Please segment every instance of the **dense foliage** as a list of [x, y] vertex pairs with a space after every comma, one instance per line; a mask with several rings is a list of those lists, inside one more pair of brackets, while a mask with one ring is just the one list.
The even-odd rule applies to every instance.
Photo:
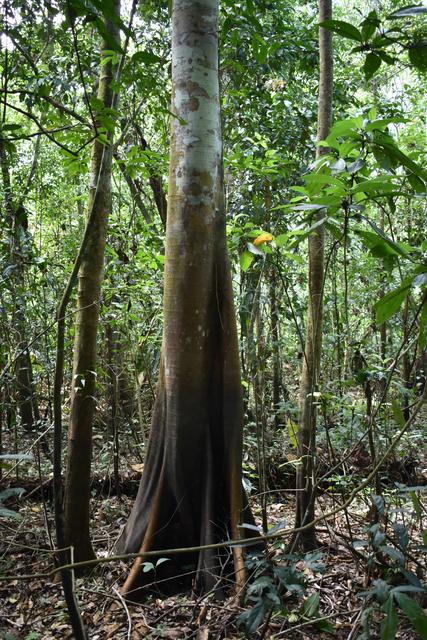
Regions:
[[[426, 143], [425, 114], [427, 50], [427, 7], [406, 7], [394, 1], [334, 5], [334, 19], [321, 24], [333, 33], [334, 55], [333, 127], [321, 146], [327, 150], [316, 159], [319, 18], [314, 3], [285, 0], [223, 0], [220, 9], [220, 76], [227, 234], [238, 329], [244, 403], [243, 481], [260, 531], [270, 535], [271, 554], [248, 555], [250, 582], [240, 611], [236, 609], [230, 633], [280, 638], [295, 625], [347, 638], [427, 638], [423, 582], [427, 537], [423, 531], [425, 476], [427, 337]], [[1, 175], [0, 212], [0, 515], [5, 537], [15, 540], [13, 530], [37, 517], [35, 541], [15, 535], [19, 544], [53, 549], [51, 494], [40, 488], [43, 510], [29, 506], [34, 487], [49, 485], [52, 470], [54, 381], [57, 340], [56, 313], [85, 233], [89, 189], [93, 187], [90, 160], [94, 142], [113, 148], [112, 193], [100, 300], [93, 451], [93, 513], [108, 483], [116, 501], [114, 537], [125, 519], [144, 460], [160, 362], [163, 320], [162, 303], [170, 126], [171, 60], [170, 5], [156, 0], [123, 3], [120, 19], [109, 0], [7, 0], [0, 9], [0, 161]], [[323, 284], [323, 346], [320, 375], [312, 395], [317, 414], [315, 477], [320, 550], [304, 555], [291, 540], [298, 428], [298, 390], [307, 324], [308, 238], [322, 225], [326, 232]], [[361, 611], [345, 632], [335, 620], [343, 611], [326, 610], [317, 578], [325, 568], [328, 544], [335, 545], [360, 576], [354, 585]], [[65, 318], [64, 372], [62, 404], [66, 428], [71, 387], [76, 293], [73, 289]], [[113, 106], [106, 108], [97, 95], [99, 75], [108, 63], [115, 70]], [[30, 572], [29, 566], [16, 568], [6, 541], [5, 578]], [[34, 574], [51, 570], [51, 557], [34, 558]], [[120, 27], [121, 45], [111, 38], [104, 25], [109, 21]], [[34, 631], [28, 625], [22, 638], [66, 637], [42, 635], [40, 624]], [[93, 537], [102, 538], [102, 514], [91, 522]], [[148, 558], [143, 570], [156, 576], [158, 558]], [[106, 556], [113, 548], [96, 541], [96, 550]], [[159, 623], [151, 637], [166, 633]], [[100, 65], [100, 39], [106, 43]]]

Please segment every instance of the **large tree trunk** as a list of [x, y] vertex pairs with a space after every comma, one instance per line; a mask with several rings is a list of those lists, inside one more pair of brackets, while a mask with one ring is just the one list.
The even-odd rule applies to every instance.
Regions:
[[[322, 342], [323, 293], [325, 231], [322, 224], [309, 238], [309, 294], [307, 332], [299, 394], [298, 456], [301, 460], [297, 470], [296, 489], [296, 528], [313, 521], [314, 516], [315, 503], [314, 486], [314, 465], [316, 430], [316, 408], [313, 394], [317, 388], [320, 369]], [[323, 28], [319, 28], [320, 71], [319, 84], [317, 140], [324, 140], [327, 136], [332, 122], [333, 61], [331, 32]], [[298, 545], [307, 551], [317, 546], [314, 527], [310, 527], [298, 535]], [[332, 0], [319, 0], [319, 21], [330, 19], [332, 15]], [[318, 147], [316, 157], [325, 152], [325, 147]], [[318, 214], [319, 220], [322, 214]]]
[[[244, 522], [251, 522], [241, 482], [242, 400], [237, 333], [229, 264], [226, 247], [219, 92], [217, 34], [218, 0], [175, 0], [173, 4], [172, 79], [172, 112], [179, 117], [173, 117], [169, 183], [164, 290], [164, 327], [161, 365], [146, 462], [136, 502], [118, 545], [120, 551], [130, 552], [203, 545], [240, 537], [243, 507], [247, 507]], [[221, 573], [221, 562], [228, 552], [219, 557], [218, 550], [210, 549], [167, 562], [171, 576], [180, 566], [192, 563], [197, 571], [196, 587], [202, 592], [215, 586]], [[134, 565], [122, 590], [128, 596], [142, 581], [140, 557]], [[242, 585], [244, 577], [243, 551], [234, 547], [233, 554], [236, 581]]]
[[[92, 442], [92, 425], [95, 407], [97, 334], [99, 313], [99, 302], [103, 273], [104, 253], [108, 214], [111, 208], [112, 135], [109, 133], [109, 144], [105, 145], [96, 140], [92, 148], [91, 167], [91, 188], [89, 197], [88, 210], [94, 214], [95, 220], [91, 228], [89, 241], [79, 270], [78, 283], [77, 315], [76, 319], [71, 400], [71, 414], [70, 419], [64, 507], [66, 544], [74, 546], [74, 560], [81, 561], [94, 557], [91, 543], [89, 526], [90, 477]], [[110, 61], [100, 66], [100, 75], [97, 98], [107, 110], [113, 106], [114, 95], [111, 85], [114, 78], [114, 68]], [[119, 27], [114, 23], [106, 20], [106, 28], [112, 39], [119, 41]], [[112, 48], [105, 40], [102, 45], [101, 56], [105, 56], [104, 51]], [[114, 10], [119, 16], [120, 0], [113, 0]]]

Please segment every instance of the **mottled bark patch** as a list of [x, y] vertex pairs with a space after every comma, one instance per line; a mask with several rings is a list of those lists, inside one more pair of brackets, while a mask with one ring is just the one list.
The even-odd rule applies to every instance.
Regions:
[[193, 96], [185, 103], [184, 108], [186, 107], [187, 108], [191, 111], [197, 111], [197, 110], [199, 107], [199, 100], [195, 97]]

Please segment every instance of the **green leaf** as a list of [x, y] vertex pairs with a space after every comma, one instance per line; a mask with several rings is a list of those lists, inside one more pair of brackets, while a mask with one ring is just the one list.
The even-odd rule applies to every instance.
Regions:
[[340, 137], [356, 130], [361, 126], [362, 120], [358, 118], [352, 118], [350, 119], [342, 120], [335, 123], [332, 128], [326, 140], [327, 143], [330, 138], [335, 139], [336, 137]]
[[336, 629], [332, 623], [328, 620], [320, 620], [319, 622], [315, 623], [315, 626], [317, 630], [324, 632], [322, 633], [334, 634], [336, 633]]
[[251, 265], [254, 259], [254, 258], [253, 254], [248, 251], [245, 251], [241, 254], [240, 259], [240, 266], [243, 272], [247, 271]]
[[125, 53], [124, 52], [119, 42], [112, 36], [110, 32], [106, 27], [104, 21], [98, 17], [94, 17], [93, 21], [99, 33], [104, 40], [108, 48], [121, 54]]
[[304, 617], [309, 618], [313, 618], [318, 616], [319, 609], [320, 599], [319, 593], [315, 592], [306, 599], [303, 604], [301, 613]]
[[427, 172], [424, 170], [415, 162], [404, 153], [396, 146], [392, 137], [384, 132], [378, 131], [373, 131], [373, 142], [384, 150], [390, 156], [400, 164], [404, 166], [420, 177], [426, 180]]
[[405, 7], [398, 10], [389, 15], [388, 18], [412, 17], [423, 14], [423, 13], [427, 13], [427, 6], [423, 5], [411, 5], [406, 7]]
[[423, 41], [413, 45], [408, 51], [409, 61], [410, 59], [411, 64], [421, 71], [427, 71], [427, 41]]
[[20, 497], [24, 494], [26, 490], [24, 488], [20, 487], [10, 487], [0, 492], [0, 502], [3, 502], [13, 496]]
[[369, 52], [366, 57], [363, 68], [365, 79], [368, 80], [372, 77], [382, 64], [382, 60], [379, 56], [372, 52]]
[[423, 180], [416, 175], [414, 174], [408, 173], [407, 175], [408, 181], [415, 192], [420, 193], [424, 193], [426, 190], [426, 186]]
[[137, 51], [132, 57], [132, 62], [136, 63], [153, 64], [158, 63], [163, 60], [158, 56], [149, 51]]
[[381, 553], [387, 555], [393, 560], [397, 561], [400, 566], [403, 567], [405, 563], [405, 557], [403, 553], [398, 549], [390, 545], [384, 545], [382, 546], [381, 547]]
[[377, 50], [377, 53], [380, 58], [387, 64], [392, 65], [396, 63], [398, 58], [390, 56], [387, 52], [381, 50]]
[[22, 125], [20, 124], [5, 124], [0, 126], [0, 130], [3, 131], [14, 131], [18, 130], [22, 128]]
[[275, 237], [274, 240], [275, 245], [279, 248], [286, 244], [287, 240], [288, 242], [288, 237], [289, 237], [287, 233], [283, 233]]
[[331, 185], [335, 186], [339, 189], [341, 193], [345, 193], [345, 186], [343, 182], [337, 178], [330, 175], [323, 174], [317, 173], [311, 173], [304, 176], [304, 181], [311, 187], [327, 185]]
[[381, 624], [381, 640], [394, 640], [396, 636], [398, 624], [398, 618], [396, 609], [395, 609], [392, 595], [389, 596], [384, 606], [385, 613], [385, 617]]
[[410, 621], [420, 636], [420, 640], [427, 640], [427, 617], [420, 605], [412, 598], [402, 593], [395, 593], [394, 596], [398, 604]]
[[6, 508], [0, 505], [0, 516], [6, 518], [20, 519], [23, 517], [19, 513]]
[[363, 39], [365, 42], [368, 41], [375, 32], [377, 28], [380, 24], [380, 21], [375, 10], [372, 10], [368, 15], [361, 23], [362, 31], [361, 29]]
[[396, 253], [407, 259], [410, 259], [408, 252], [398, 243], [394, 241], [390, 238], [373, 222], [368, 218], [362, 215], [361, 217], [366, 221], [380, 238]]
[[401, 404], [395, 397], [392, 401], [392, 408], [394, 417], [396, 422], [400, 427], [404, 426], [406, 421], [405, 420]]
[[380, 237], [376, 234], [372, 232], [358, 229], [355, 229], [355, 233], [362, 239], [364, 245], [369, 249], [373, 256], [377, 257], [386, 258], [397, 258], [398, 252]]
[[355, 27], [351, 24], [344, 21], [338, 20], [334, 20], [330, 19], [319, 23], [319, 26], [323, 27], [333, 32], [343, 36], [359, 42], [363, 42], [363, 38], [361, 32]]
[[410, 284], [406, 280], [405, 283], [398, 288], [388, 293], [374, 305], [376, 312], [376, 320], [378, 324], [382, 324], [398, 311], [407, 295]]
[[241, 614], [237, 620], [238, 625], [244, 624], [248, 635], [252, 634], [256, 631], [263, 621], [265, 617], [271, 609], [271, 604], [265, 599], [261, 599], [251, 608]]
[[389, 178], [385, 177], [369, 179], [359, 182], [355, 185], [351, 191], [351, 193], [355, 194], [361, 192], [370, 195], [374, 196], [379, 194], [388, 193], [392, 193], [398, 190], [398, 188], [394, 182], [391, 176]]

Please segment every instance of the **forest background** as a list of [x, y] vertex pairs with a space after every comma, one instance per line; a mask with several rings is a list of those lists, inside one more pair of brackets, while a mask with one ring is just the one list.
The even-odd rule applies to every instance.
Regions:
[[[219, 71], [227, 242], [236, 314], [243, 403], [243, 483], [256, 524], [245, 522], [244, 532], [268, 536], [267, 551], [246, 555], [250, 577], [245, 593], [219, 604], [209, 596], [193, 597], [187, 583], [168, 595], [152, 591], [145, 602], [129, 607], [120, 592], [129, 564], [103, 562], [113, 555], [118, 536], [129, 515], [143, 471], [161, 361], [163, 298], [171, 122], [185, 126], [171, 107], [171, 5], [153, 1], [123, 3], [82, 0], [27, 2], [8, 0], [1, 7], [0, 163], [1, 167], [0, 314], [0, 512], [2, 532], [3, 638], [66, 638], [72, 623], [74, 637], [243, 637], [323, 637], [362, 638], [427, 637], [424, 578], [426, 539], [424, 532], [426, 348], [426, 129], [427, 9], [394, 2], [335, 4], [322, 32], [333, 34], [333, 119], [326, 136], [317, 136], [319, 80], [319, 9], [313, 2], [222, 1], [219, 16]], [[313, 337], [320, 359], [308, 381], [309, 418], [304, 431], [301, 402], [315, 274], [323, 313]], [[62, 572], [65, 601], [53, 565], [70, 563], [68, 552], [52, 552], [73, 545], [72, 561], [88, 561], [92, 573], [72, 579], [71, 570]], [[142, 558], [140, 568], [155, 585], [171, 557]], [[309, 247], [321, 237], [324, 262], [313, 264]], [[189, 241], [196, 256], [204, 252], [195, 226]], [[195, 458], [190, 446], [181, 461], [191, 470]], [[195, 283], [187, 278], [182, 288], [182, 299]]]

